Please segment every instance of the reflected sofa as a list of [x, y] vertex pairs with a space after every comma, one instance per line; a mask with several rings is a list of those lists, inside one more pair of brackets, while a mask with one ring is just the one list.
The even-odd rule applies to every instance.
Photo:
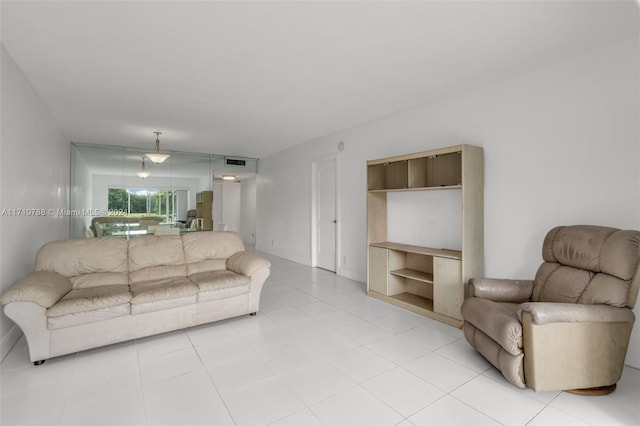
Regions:
[[9, 288], [1, 298], [5, 314], [21, 328], [27, 340], [31, 362], [37, 365], [52, 357], [246, 314], [254, 315], [259, 309], [261, 289], [270, 272], [270, 262], [255, 253], [245, 251], [241, 238], [234, 232], [196, 232], [180, 235], [147, 235], [129, 240], [111, 237], [54, 241], [47, 243], [38, 251], [33, 272]]
[[[158, 216], [145, 216], [141, 217], [133, 216], [103, 216], [92, 218], [90, 229], [94, 237], [100, 237], [108, 235], [114, 231], [122, 231], [126, 230], [126, 225], [139, 224], [139, 229], [145, 229], [151, 225], [159, 225], [163, 220], [163, 218]], [[116, 225], [111, 229], [110, 225]], [[122, 224], [122, 226], [117, 226], [118, 224]]]

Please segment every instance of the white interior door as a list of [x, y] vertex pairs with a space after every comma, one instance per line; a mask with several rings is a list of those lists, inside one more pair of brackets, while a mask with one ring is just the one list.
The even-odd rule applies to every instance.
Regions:
[[330, 159], [322, 162], [318, 162], [316, 168], [316, 182], [317, 186], [316, 191], [316, 258], [318, 267], [336, 272], [336, 232], [337, 228], [336, 211], [336, 172], [335, 159]]

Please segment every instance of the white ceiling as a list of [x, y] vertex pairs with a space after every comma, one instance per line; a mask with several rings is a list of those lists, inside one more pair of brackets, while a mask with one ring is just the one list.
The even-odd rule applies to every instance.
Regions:
[[154, 130], [162, 130], [161, 147], [170, 150], [262, 157], [294, 145], [467, 88], [488, 83], [638, 31], [638, 7], [636, 1], [446, 1], [435, 1], [228, 2], [215, 1], [103, 1], [1, 1], [1, 35], [3, 44], [38, 92], [68, 138], [73, 142], [153, 148]]

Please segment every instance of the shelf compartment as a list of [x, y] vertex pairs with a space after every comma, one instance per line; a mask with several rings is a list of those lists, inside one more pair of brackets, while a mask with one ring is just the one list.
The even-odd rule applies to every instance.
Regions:
[[390, 271], [390, 274], [426, 283], [433, 283], [433, 273], [426, 272], [405, 268], [396, 270]]
[[442, 187], [461, 186], [462, 182], [462, 157], [461, 152], [454, 152], [437, 155], [433, 155], [411, 159], [409, 161], [409, 188], [417, 189]]
[[433, 300], [429, 298], [424, 297], [411, 293], [404, 292], [390, 297], [401, 302], [407, 303], [425, 310], [429, 311], [433, 311]]
[[393, 296], [404, 293], [412, 293], [427, 298], [433, 298], [433, 256], [429, 255], [398, 250], [388, 250], [388, 271], [387, 296]]
[[411, 311], [434, 319], [458, 328], [462, 327], [462, 321], [451, 317], [434, 312], [432, 299], [426, 298], [409, 293], [403, 293], [393, 296], [388, 296], [372, 291], [368, 291], [368, 295], [375, 298]]
[[385, 162], [385, 163], [369, 165], [368, 168], [368, 190], [408, 189], [408, 160], [400, 160], [402, 161]]

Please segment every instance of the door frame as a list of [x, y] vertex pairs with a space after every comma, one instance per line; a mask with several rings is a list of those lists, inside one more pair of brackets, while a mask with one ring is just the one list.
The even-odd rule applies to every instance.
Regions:
[[341, 240], [340, 237], [341, 233], [340, 206], [340, 193], [341, 189], [340, 180], [340, 159], [339, 154], [335, 153], [312, 159], [311, 170], [311, 263], [311, 267], [317, 267], [317, 236], [318, 228], [317, 224], [318, 210], [318, 205], [317, 198], [319, 193], [318, 182], [318, 164], [333, 160], [335, 175], [335, 218], [336, 222], [335, 233], [335, 268], [337, 273], [341, 265], [339, 261], [340, 257]]

